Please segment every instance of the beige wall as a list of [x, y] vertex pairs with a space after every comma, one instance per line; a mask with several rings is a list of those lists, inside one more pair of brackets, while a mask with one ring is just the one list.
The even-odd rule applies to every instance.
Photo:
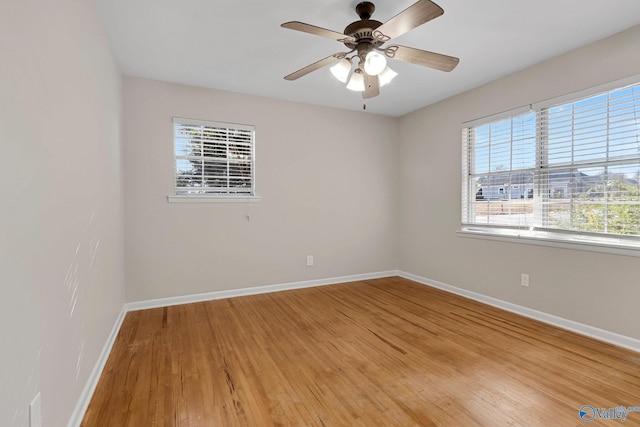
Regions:
[[121, 78], [91, 2], [68, 0], [0, 1], [0, 145], [0, 193], [2, 200], [0, 217], [0, 425], [26, 427], [28, 423], [28, 405], [39, 390], [42, 394], [43, 426], [59, 427], [66, 425], [124, 303], [123, 208], [120, 138], [121, 116]]
[[[126, 204], [126, 266], [127, 300], [134, 301], [383, 271], [397, 267], [397, 119], [166, 83], [127, 76], [124, 85], [124, 123]], [[256, 125], [257, 192], [262, 202], [251, 204], [168, 204], [166, 197], [171, 194], [174, 178], [172, 120], [173, 116]], [[315, 255], [315, 267], [306, 267], [306, 255]]]
[[[640, 258], [457, 237], [456, 232], [460, 227], [461, 143], [461, 124], [466, 121], [631, 76], [640, 73], [640, 27], [636, 27], [618, 35], [579, 49], [403, 117], [400, 121], [400, 250], [399, 257], [401, 270], [592, 326], [640, 339], [640, 319], [638, 305], [640, 298]], [[520, 273], [530, 273], [530, 288], [520, 287]]]

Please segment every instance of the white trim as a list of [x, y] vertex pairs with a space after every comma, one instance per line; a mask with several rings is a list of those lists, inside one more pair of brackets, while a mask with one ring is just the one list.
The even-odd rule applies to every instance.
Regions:
[[412, 274], [397, 270], [390, 270], [380, 272], [354, 275], [262, 286], [231, 290], [142, 301], [125, 303], [117, 319], [104, 347], [84, 388], [68, 423], [68, 427], [79, 427], [92, 397], [124, 319], [127, 312], [140, 310], [243, 296], [329, 285], [343, 283], [388, 277], [398, 276], [435, 288], [439, 289], [508, 311], [605, 342], [635, 351], [640, 353], [640, 340], [607, 331], [494, 298]]
[[398, 270], [390, 270], [379, 272], [353, 275], [329, 278], [279, 284], [260, 286], [238, 289], [172, 297], [141, 301], [126, 303], [125, 308], [127, 312], [132, 311], [184, 304], [251, 295], [322, 286], [357, 281], [397, 276]]
[[566, 319], [522, 306], [450, 285], [401, 271], [398, 272], [399, 276], [428, 286], [446, 291], [455, 294], [489, 305], [511, 312], [555, 326], [564, 329], [624, 348], [638, 352], [640, 352], [640, 340], [622, 335], [584, 324]]
[[380, 272], [337, 277], [254, 287], [158, 299], [126, 303], [124, 308], [127, 312], [132, 311], [206, 301], [298, 289], [380, 278], [398, 276], [414, 281], [418, 283], [436, 288], [471, 299], [564, 329], [602, 341], [635, 351], [640, 353], [640, 340], [615, 333], [539, 311], [433, 280], [402, 271], [396, 270], [389, 270]]
[[611, 254], [636, 257], [640, 257], [640, 247], [631, 244], [623, 245], [624, 241], [619, 241], [615, 243], [611, 243], [614, 239], [613, 235], [608, 242], [597, 242], [593, 240], [582, 239], [579, 235], [572, 237], [567, 237], [560, 234], [554, 237], [553, 234], [548, 232], [538, 236], [535, 232], [529, 232], [522, 230], [514, 230], [511, 235], [507, 229], [496, 229], [494, 230], [469, 227], [456, 231], [457, 235], [461, 237], [483, 239], [510, 243], [535, 245], [574, 250], [578, 250]]
[[68, 427], [80, 427], [84, 416], [101, 376], [126, 314], [125, 306], [123, 306], [116, 320], [104, 346], [96, 362], [92, 371], [87, 380], [70, 418]]
[[166, 197], [169, 203], [258, 203], [262, 200], [260, 196], [230, 196], [226, 195], [222, 196], [214, 195], [171, 195]]

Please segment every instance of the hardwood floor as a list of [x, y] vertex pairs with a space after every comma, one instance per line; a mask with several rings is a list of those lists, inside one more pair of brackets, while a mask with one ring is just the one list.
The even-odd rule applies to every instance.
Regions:
[[[640, 407], [640, 354], [585, 337], [400, 278], [387, 278], [132, 312], [128, 313], [81, 426], [423, 426], [582, 426], [578, 410], [586, 404], [595, 408]], [[623, 426], [640, 425], [640, 413], [630, 412]], [[619, 425], [620, 420], [596, 420], [588, 425]]]

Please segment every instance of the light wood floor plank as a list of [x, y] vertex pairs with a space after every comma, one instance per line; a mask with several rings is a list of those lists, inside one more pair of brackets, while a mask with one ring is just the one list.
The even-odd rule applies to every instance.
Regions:
[[[584, 426], [577, 413], [584, 404], [600, 408], [640, 406], [640, 354], [629, 351], [401, 278], [387, 278], [131, 312], [127, 315], [83, 422], [83, 427], [104, 426], [511, 426]], [[640, 426], [640, 413], [630, 413], [624, 425]], [[588, 425], [611, 425], [619, 420], [595, 420]]]

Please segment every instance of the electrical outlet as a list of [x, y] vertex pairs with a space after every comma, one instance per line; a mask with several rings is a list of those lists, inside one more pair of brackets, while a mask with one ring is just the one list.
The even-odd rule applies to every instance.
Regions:
[[313, 266], [314, 264], [314, 256], [312, 255], [308, 255], [307, 258], [307, 266]]
[[521, 274], [521, 286], [528, 287], [529, 285], [529, 276], [530, 275], [522, 273], [524, 274]]
[[29, 405], [29, 427], [42, 427], [42, 417], [41, 400], [41, 396], [40, 391]]

